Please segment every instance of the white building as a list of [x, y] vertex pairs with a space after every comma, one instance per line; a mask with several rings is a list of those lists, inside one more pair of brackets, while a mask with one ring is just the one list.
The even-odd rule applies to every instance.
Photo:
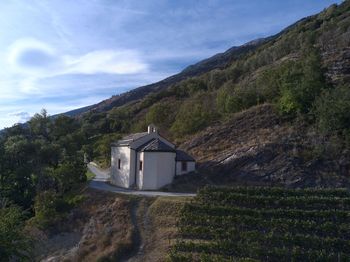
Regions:
[[150, 125], [147, 132], [129, 135], [111, 145], [111, 183], [118, 186], [126, 188], [135, 188], [143, 190], [151, 190], [158, 189], [168, 184], [172, 183], [175, 175], [182, 175], [190, 172], [195, 171], [195, 160], [183, 151], [177, 150], [173, 144], [159, 134], [155, 126]]

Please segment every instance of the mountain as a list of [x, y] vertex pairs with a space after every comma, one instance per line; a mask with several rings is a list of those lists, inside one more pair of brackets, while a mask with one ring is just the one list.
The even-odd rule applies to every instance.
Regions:
[[188, 78], [194, 77], [216, 69], [222, 69], [230, 65], [234, 61], [268, 42], [273, 41], [299, 24], [313, 18], [311, 16], [300, 20], [284, 29], [277, 34], [269, 37], [256, 39], [248, 42], [240, 46], [234, 46], [225, 51], [226, 52], [216, 54], [209, 58], [205, 59], [187, 67], [179, 73], [155, 83], [148, 85], [139, 87], [118, 95], [115, 95], [108, 99], [102, 101], [96, 104], [69, 111], [62, 114], [72, 117], [80, 115], [91, 110], [98, 112], [108, 111], [114, 107], [121, 106], [130, 102], [140, 99], [153, 92], [156, 92], [167, 88], [172, 85]]
[[90, 110], [98, 112], [107, 111], [114, 107], [121, 106], [127, 103], [140, 99], [153, 92], [156, 92], [165, 89], [174, 84], [188, 78], [197, 76], [215, 69], [220, 69], [224, 68], [234, 60], [251, 51], [263, 44], [271, 38], [263, 38], [251, 41], [241, 46], [235, 46], [222, 53], [217, 54], [207, 59], [205, 59], [193, 65], [190, 65], [178, 74], [169, 77], [156, 83], [140, 87], [121, 94], [113, 96], [96, 104], [77, 109], [63, 113], [64, 115], [71, 116], [78, 116]]
[[163, 134], [176, 141], [178, 146], [190, 152], [197, 159], [200, 177], [178, 179], [173, 187], [179, 190], [208, 183], [231, 183], [276, 184], [292, 187], [349, 186], [350, 168], [350, 86], [350, 2], [346, 1], [339, 5], [333, 5], [318, 14], [302, 19], [273, 36], [253, 41], [238, 47], [233, 47], [226, 51], [188, 67], [178, 74], [153, 84], [141, 87], [111, 98], [92, 106], [67, 113], [79, 117], [83, 132], [90, 137], [93, 150], [92, 157], [109, 162], [109, 143], [121, 134], [144, 131], [149, 123], [157, 124]]

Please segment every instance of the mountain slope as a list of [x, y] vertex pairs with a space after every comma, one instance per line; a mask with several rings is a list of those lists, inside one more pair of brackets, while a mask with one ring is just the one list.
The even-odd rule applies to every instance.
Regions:
[[203, 74], [212, 70], [225, 68], [230, 62], [255, 49], [272, 38], [261, 38], [247, 43], [241, 46], [235, 46], [222, 53], [217, 54], [207, 59], [205, 59], [193, 65], [190, 65], [178, 74], [169, 77], [156, 83], [136, 88], [130, 91], [117, 95], [93, 105], [77, 109], [63, 113], [64, 115], [71, 116], [78, 116], [90, 110], [98, 112], [108, 111], [114, 107], [121, 106], [130, 102], [143, 98], [152, 92], [156, 92], [165, 89], [173, 84], [177, 83], [185, 79]]
[[340, 5], [333, 5], [316, 15], [305, 18], [290, 26], [276, 35], [236, 48], [232, 48], [227, 51], [189, 67], [179, 74], [154, 84], [136, 89], [98, 104], [87, 114], [83, 115], [81, 120], [84, 132], [99, 139], [93, 140], [95, 150], [91, 157], [108, 159], [109, 144], [116, 134], [144, 131], [150, 122], [159, 126], [162, 133], [193, 154], [199, 163], [201, 174], [216, 174], [219, 179], [214, 178], [213, 182], [231, 181], [274, 183], [296, 187], [305, 186], [343, 186], [348, 185], [350, 165], [350, 128], [349, 124], [350, 114], [350, 86], [350, 2], [346, 1]]

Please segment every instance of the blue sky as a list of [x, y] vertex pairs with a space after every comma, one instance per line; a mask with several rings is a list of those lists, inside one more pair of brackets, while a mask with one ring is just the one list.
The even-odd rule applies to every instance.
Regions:
[[187, 66], [236, 45], [240, 45], [254, 39], [274, 34], [301, 18], [318, 12], [332, 4], [342, 2], [333, 0], [212, 0], [102, 0], [9, 0], [0, 2], [0, 128], [7, 127], [19, 122], [27, 121], [30, 116], [44, 108], [51, 114], [63, 112], [98, 102], [111, 96], [137, 87], [157, 81], [180, 71]]

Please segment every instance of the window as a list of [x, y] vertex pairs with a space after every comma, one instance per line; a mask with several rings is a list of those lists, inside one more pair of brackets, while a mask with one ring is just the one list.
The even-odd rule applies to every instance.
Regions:
[[187, 162], [186, 161], [182, 161], [182, 166], [181, 164], [182, 169], [181, 167], [182, 171], [187, 171]]
[[142, 171], [143, 167], [143, 163], [140, 159], [139, 166], [139, 170]]
[[118, 159], [118, 169], [121, 169], [121, 159]]

